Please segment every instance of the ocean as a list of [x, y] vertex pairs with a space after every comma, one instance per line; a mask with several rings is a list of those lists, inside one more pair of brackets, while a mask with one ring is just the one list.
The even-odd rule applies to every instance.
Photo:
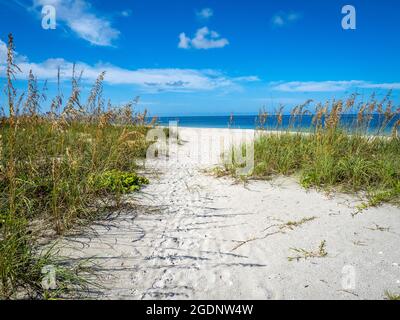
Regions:
[[[233, 121], [230, 125], [230, 116], [187, 116], [165, 117], [161, 117], [158, 119], [159, 125], [168, 126], [170, 121], [177, 121], [180, 127], [205, 128], [224, 128], [247, 129], [255, 129], [259, 126], [258, 115], [242, 115], [233, 117]], [[264, 127], [267, 129], [288, 129], [290, 126], [295, 130], [306, 130], [312, 127], [312, 115], [304, 115], [301, 119], [299, 118], [291, 125], [291, 115], [284, 115], [282, 119], [282, 125], [278, 127], [277, 116], [269, 116]], [[351, 130], [357, 127], [357, 114], [347, 114], [341, 116], [341, 127]], [[382, 124], [384, 120], [382, 116], [374, 114], [368, 125], [368, 132], [376, 132]], [[390, 132], [395, 122], [400, 119], [399, 114], [390, 121], [386, 127], [385, 133]]]

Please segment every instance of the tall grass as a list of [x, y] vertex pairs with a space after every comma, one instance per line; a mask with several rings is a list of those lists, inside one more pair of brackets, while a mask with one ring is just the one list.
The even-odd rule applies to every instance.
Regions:
[[18, 95], [13, 83], [16, 73], [20, 71], [14, 60], [14, 42], [11, 34], [8, 43], [8, 55], [6, 72], [7, 80], [6, 90], [8, 110], [2, 113], [6, 115], [0, 121], [1, 152], [0, 165], [0, 297], [11, 298], [22, 288], [26, 291], [33, 291], [36, 296], [45, 296], [40, 284], [42, 275], [40, 270], [43, 265], [52, 263], [55, 257], [53, 254], [38, 255], [36, 240], [51, 229], [57, 236], [77, 224], [95, 218], [101, 210], [101, 199], [108, 203], [118, 203], [122, 193], [136, 190], [147, 181], [136, 174], [140, 158], [145, 156], [147, 145], [145, 135], [153, 123], [145, 123], [146, 115], [133, 112], [136, 100], [121, 107], [113, 107], [110, 101], [106, 104], [102, 95], [105, 73], [100, 74], [86, 102], [81, 102], [80, 76], [73, 70], [71, 95], [65, 99], [60, 88], [60, 72], [58, 72], [58, 95], [51, 100], [50, 112], [40, 113], [41, 104], [47, 99], [45, 89], [39, 90], [38, 82], [33, 73], [29, 74], [27, 91], [23, 94]]
[[[400, 108], [395, 109], [389, 93], [381, 101], [377, 101], [374, 94], [367, 102], [357, 102], [357, 96], [353, 95], [345, 101], [341, 100], [316, 105], [313, 110], [311, 106], [312, 101], [308, 101], [292, 110], [286, 127], [282, 123], [282, 108], [270, 115], [263, 109], [257, 119], [258, 127], [254, 148], [255, 152], [255, 164], [253, 176], [260, 178], [270, 177], [276, 175], [297, 175], [301, 183], [306, 188], [315, 187], [327, 190], [335, 190], [349, 192], [359, 192], [364, 194], [368, 200], [365, 206], [375, 206], [385, 202], [400, 204], [400, 139], [398, 134], [400, 122]], [[310, 119], [310, 127], [304, 128], [304, 117]], [[227, 166], [227, 170], [233, 173], [238, 164]]]

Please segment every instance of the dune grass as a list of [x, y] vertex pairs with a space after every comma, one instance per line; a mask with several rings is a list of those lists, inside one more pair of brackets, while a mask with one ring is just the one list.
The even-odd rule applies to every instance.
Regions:
[[400, 294], [396, 294], [389, 291], [385, 291], [385, 299], [387, 300], [396, 301], [400, 301]]
[[[373, 95], [369, 101], [356, 104], [355, 94], [346, 101], [335, 101], [324, 106], [318, 105], [312, 113], [307, 107], [311, 102], [295, 108], [291, 113], [289, 126], [284, 129], [279, 128], [282, 118], [281, 109], [275, 115], [268, 115], [263, 109], [258, 118], [259, 126], [254, 144], [254, 153], [255, 163], [252, 176], [256, 178], [267, 178], [277, 175], [298, 176], [302, 186], [306, 188], [314, 187], [325, 190], [334, 190], [346, 192], [359, 192], [365, 195], [366, 203], [360, 209], [370, 206], [376, 206], [386, 202], [400, 205], [400, 140], [398, 134], [400, 122], [399, 118], [400, 108], [394, 108], [389, 94], [381, 101], [377, 102]], [[312, 114], [312, 123], [309, 129], [296, 128], [295, 124], [301, 122], [301, 117]], [[232, 155], [233, 163], [225, 166], [225, 171], [234, 174], [239, 164], [235, 162], [234, 152], [241, 152], [233, 149]], [[277, 126], [272, 130], [264, 127], [268, 116], [274, 117]], [[341, 120], [350, 112], [357, 114], [356, 120], [350, 124]], [[371, 129], [370, 124], [373, 117], [380, 120], [378, 125]], [[245, 154], [245, 145], [240, 151]]]
[[65, 99], [60, 93], [51, 100], [51, 111], [45, 114], [39, 112], [41, 107], [46, 98], [45, 91], [39, 91], [37, 81], [31, 71], [29, 75], [27, 92], [18, 95], [13, 83], [15, 74], [20, 71], [14, 60], [14, 42], [10, 34], [8, 45], [6, 101], [7, 106], [3, 112], [4, 116], [0, 122], [0, 298], [16, 298], [21, 292], [36, 297], [51, 297], [60, 291], [48, 292], [41, 287], [43, 277], [42, 268], [47, 265], [56, 265], [58, 285], [64, 293], [69, 287], [84, 286], [86, 282], [78, 276], [76, 267], [67, 267], [58, 265], [57, 251], [50, 250], [40, 255], [37, 241], [45, 234], [60, 235], [77, 224], [96, 218], [102, 209], [101, 203], [114, 203], [118, 205], [122, 194], [139, 190], [142, 185], [148, 183], [147, 179], [139, 176], [136, 171], [145, 155], [148, 144], [145, 137], [152, 124], [145, 121], [146, 114], [134, 113], [135, 101], [121, 107], [114, 107], [109, 101], [106, 107], [102, 94], [104, 73], [100, 74], [86, 102], [80, 100], [80, 77], [73, 72], [71, 95]]

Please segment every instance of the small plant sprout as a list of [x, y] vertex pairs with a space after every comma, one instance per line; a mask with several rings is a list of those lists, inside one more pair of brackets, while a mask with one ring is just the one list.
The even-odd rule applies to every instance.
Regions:
[[293, 251], [298, 254], [296, 256], [288, 257], [289, 262], [290, 261], [295, 261], [293, 260], [300, 261], [301, 259], [308, 260], [306, 259], [317, 258], [323, 258], [327, 256], [328, 254], [326, 250], [326, 242], [325, 240], [320, 243], [318, 250], [314, 251], [308, 251], [304, 249], [293, 248], [289, 249]]

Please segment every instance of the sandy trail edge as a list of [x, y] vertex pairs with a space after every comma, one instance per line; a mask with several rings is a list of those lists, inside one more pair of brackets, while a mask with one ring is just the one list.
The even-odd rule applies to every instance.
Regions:
[[[184, 143], [178, 146], [179, 163], [165, 169], [160, 162], [149, 163], [147, 167], [152, 174], [151, 183], [143, 192], [128, 197], [128, 201], [141, 204], [135, 211], [128, 210], [108, 221], [100, 221], [81, 234], [67, 237], [62, 240], [62, 254], [73, 259], [92, 258], [101, 266], [100, 281], [104, 289], [90, 297], [102, 299], [383, 299], [385, 290], [400, 292], [400, 209], [389, 206], [370, 209], [353, 218], [355, 200], [345, 196], [330, 197], [315, 191], [305, 191], [292, 179], [280, 178], [270, 182], [251, 182], [245, 186], [227, 178], [218, 179], [204, 173], [203, 169], [217, 163], [219, 152], [215, 142], [234, 133], [237, 144], [242, 134], [255, 134], [252, 130], [200, 129], [180, 128], [179, 134]], [[322, 240], [326, 241], [327, 257], [289, 262], [287, 257], [297, 255], [290, 248], [302, 248], [315, 252]], [[282, 228], [282, 224], [312, 217], [316, 219], [294, 228]], [[205, 161], [199, 164], [198, 157], [205, 154]], [[379, 225], [384, 231], [376, 230]]]

